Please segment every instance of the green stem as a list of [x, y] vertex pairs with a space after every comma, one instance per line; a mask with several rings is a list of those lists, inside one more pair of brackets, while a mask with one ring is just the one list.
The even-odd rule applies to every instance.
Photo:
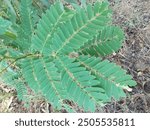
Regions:
[[32, 54], [26, 54], [28, 55], [24, 55], [14, 59], [15, 58], [11, 57], [8, 57], [6, 58], [13, 59], [15, 60], [13, 62], [8, 65], [8, 66], [1, 70], [3, 71], [0, 71], [0, 75], [6, 71], [7, 71], [8, 68], [12, 65], [19, 60], [29, 57], [40, 57], [38, 55]]

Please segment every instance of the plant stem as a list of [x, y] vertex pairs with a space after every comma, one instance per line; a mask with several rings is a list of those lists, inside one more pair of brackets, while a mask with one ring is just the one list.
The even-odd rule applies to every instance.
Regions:
[[[2, 70], [1, 72], [0, 70], [0, 75], [6, 71], [7, 71], [8, 68], [16, 62], [21, 59], [26, 58], [31, 56], [32, 57], [36, 57], [36, 55], [34, 54], [26, 54], [28, 55], [24, 55], [17, 58], [11, 63], [6, 67], [3, 69]], [[7, 58], [11, 59], [15, 59], [12, 57], [7, 57]]]

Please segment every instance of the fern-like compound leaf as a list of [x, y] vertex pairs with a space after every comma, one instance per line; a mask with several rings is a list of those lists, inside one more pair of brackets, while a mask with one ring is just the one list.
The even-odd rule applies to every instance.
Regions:
[[37, 51], [44, 54], [45, 55], [49, 55], [52, 51], [51, 49], [52, 39], [55, 32], [61, 24], [73, 15], [73, 11], [66, 11], [61, 3], [58, 2], [53, 5], [52, 5], [50, 9], [47, 10], [45, 14], [43, 14], [42, 18], [38, 24], [37, 27], [35, 34], [32, 38], [32, 52]]
[[72, 100], [76, 103], [82, 108], [87, 111], [95, 111], [95, 107], [96, 103], [101, 103], [102, 99], [103, 100], [109, 99], [108, 98], [103, 89], [98, 87], [93, 87], [99, 84], [99, 82], [100, 81], [96, 80], [96, 77], [90, 74], [89, 71], [86, 70], [86, 68], [82, 67], [79, 62], [75, 62], [75, 59], [74, 59], [67, 57], [62, 57], [57, 59], [58, 61], [57, 65], [60, 66], [61, 69], [62, 85], [66, 87], [67, 89], [67, 91], [70, 96], [70, 100]]
[[108, 8], [108, 4], [106, 3], [102, 3], [96, 2], [98, 3], [95, 3], [94, 7], [89, 4], [86, 9], [80, 9], [72, 18], [72, 19], [62, 25], [59, 30], [57, 30], [53, 38], [53, 44], [51, 47], [53, 51], [52, 54], [56, 54], [54, 55], [61, 54], [67, 54], [77, 49], [78, 49], [85, 44], [89, 40], [93, 39], [93, 35], [94, 37], [98, 32], [99, 31], [110, 22], [110, 11]]
[[67, 98], [67, 93], [66, 95], [65, 89], [61, 84], [61, 79], [60, 75], [57, 71], [57, 69], [55, 66], [55, 65], [49, 57], [44, 57], [46, 58], [34, 59], [28, 58], [23, 61], [22, 68], [23, 75], [25, 79], [31, 88], [35, 93], [40, 93], [44, 96], [45, 96], [48, 101], [55, 107], [59, 109], [63, 106], [63, 99], [66, 98]]
[[106, 56], [113, 53], [114, 52], [118, 51], [122, 45], [124, 39], [124, 35], [122, 30], [118, 27], [112, 26], [107, 26], [102, 30], [100, 31], [98, 35], [93, 38], [93, 39], [89, 41], [82, 47], [77, 51], [81, 54], [95, 56]]
[[[45, 97], [56, 110], [65, 109], [70, 112], [74, 112], [73, 105], [68, 104], [72, 102], [87, 111], [95, 112], [96, 108], [96, 105], [111, 101], [112, 96], [117, 100], [125, 96], [124, 89], [129, 89], [137, 84], [132, 80], [132, 76], [129, 75], [117, 65], [106, 60], [102, 60], [100, 57], [106, 56], [116, 51], [121, 47], [124, 37], [123, 31], [117, 27], [111, 25], [111, 13], [107, 2], [97, 2], [93, 5], [89, 4], [88, 5], [84, 4], [84, 8], [79, 6], [72, 10], [63, 6], [62, 2], [57, 2], [48, 9], [42, 16], [37, 24], [39, 17], [35, 20], [32, 16], [32, 0], [21, 0], [19, 15], [21, 19], [15, 27], [19, 28], [18, 35], [13, 43], [8, 44], [1, 40], [0, 51], [0, 81], [4, 82], [9, 85], [15, 87], [18, 93], [19, 99], [24, 100], [27, 95], [27, 90], [26, 86], [32, 89], [35, 94], [39, 94]], [[9, 28], [5, 26], [5, 28], [0, 29], [0, 35], [6, 34], [10, 36], [7, 32]], [[8, 21], [8, 26], [12, 25]], [[4, 21], [2, 24], [5, 25]]]
[[84, 56], [79, 56], [81, 57], [77, 58], [77, 61], [95, 76], [97, 77], [97, 78], [100, 82], [99, 86], [103, 88], [109, 97], [113, 96], [116, 99], [120, 99], [120, 97], [124, 97], [125, 96], [125, 92], [124, 94], [123, 89], [128, 89], [129, 85], [131, 87], [136, 85], [136, 82], [132, 80], [132, 76], [128, 75], [125, 70], [121, 69], [121, 67], [114, 64], [115, 63], [111, 63], [107, 60], [104, 60], [104, 61], [99, 58]]

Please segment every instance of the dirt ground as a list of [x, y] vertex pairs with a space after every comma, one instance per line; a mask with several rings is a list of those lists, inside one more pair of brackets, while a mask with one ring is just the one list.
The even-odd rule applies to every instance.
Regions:
[[[126, 37], [126, 39], [122, 48], [119, 52], [109, 57], [110, 60], [113, 61], [119, 65], [120, 65], [130, 73], [134, 78], [138, 84], [136, 88], [135, 89], [134, 87], [132, 92], [127, 92], [127, 98], [117, 102], [113, 100], [109, 103], [100, 109], [98, 108], [97, 112], [101, 112], [114, 113], [119, 112], [126, 113], [124, 112], [133, 113], [146, 113], [150, 112], [150, 0], [109, 0], [111, 4], [111, 8], [112, 8], [114, 12], [113, 19], [114, 24], [119, 25], [122, 29], [123, 27]], [[3, 85], [2, 86], [0, 90], [0, 93], [4, 93], [4, 97], [0, 98], [0, 112], [52, 112], [52, 107], [47, 103], [43, 100], [36, 100], [36, 102], [31, 104], [32, 105], [28, 108], [23, 107], [23, 103], [21, 102], [16, 98], [14, 90], [9, 89]], [[11, 90], [12, 94], [8, 94], [9, 92]], [[4, 99], [6, 100], [1, 100]], [[81, 112], [83, 111], [78, 111]]]
[[127, 98], [122, 100], [118, 102], [114, 101], [112, 101], [112, 103], [107, 105], [103, 108], [103, 112], [150, 112], [150, 0], [120, 0], [120, 2], [115, 0], [110, 0], [114, 13], [114, 24], [118, 25], [122, 28], [123, 28], [125, 32], [126, 38], [124, 45], [120, 51], [115, 55], [110, 57], [111, 60], [118, 64], [119, 64], [129, 72], [134, 78], [138, 84], [136, 88], [133, 89], [133, 90]]

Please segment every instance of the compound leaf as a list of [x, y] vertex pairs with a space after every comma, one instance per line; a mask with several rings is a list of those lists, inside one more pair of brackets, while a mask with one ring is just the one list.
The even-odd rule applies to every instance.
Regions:
[[106, 56], [113, 53], [114, 52], [118, 51], [122, 45], [124, 39], [124, 35], [122, 30], [118, 27], [112, 26], [107, 26], [102, 30], [100, 31], [98, 35], [93, 38], [93, 39], [89, 41], [82, 47], [77, 51], [81, 54], [95, 56]]
[[118, 98], [123, 97], [125, 96], [125, 92], [124, 94], [123, 89], [128, 89], [129, 85], [131, 87], [136, 85], [136, 82], [132, 80], [132, 76], [128, 75], [125, 70], [121, 69], [121, 67], [116, 65], [113, 63], [111, 63], [107, 60], [101, 60], [100, 58], [84, 56], [80, 56], [77, 60], [83, 66], [95, 76], [97, 77], [97, 78], [100, 82], [99, 86], [104, 89], [107, 94], [110, 98], [112, 96], [116, 99], [120, 99]]
[[47, 57], [43, 58], [37, 59], [28, 58], [23, 60], [22, 65], [22, 69], [23, 75], [25, 79], [31, 88], [35, 93], [42, 93], [42, 95], [46, 97], [47, 100], [55, 107], [60, 109], [62, 106], [64, 97], [65, 98], [67, 98], [67, 94], [65, 93], [65, 89], [61, 84], [60, 80], [61, 80], [60, 74], [57, 72], [57, 68], [56, 68], [54, 63], [53, 63], [51, 58]]
[[86, 9], [81, 8], [73, 17], [61, 26], [60, 27], [55, 33], [53, 39], [53, 43], [51, 47], [53, 51], [52, 50], [51, 55], [56, 54], [54, 55], [63, 54], [69, 54], [69, 53], [78, 49], [94, 37], [98, 32], [104, 28], [104, 26], [108, 25], [110, 21], [110, 11], [108, 8], [108, 4], [106, 3], [102, 3], [99, 2], [95, 3], [94, 8], [93, 6], [89, 4]]
[[86, 68], [82, 67], [79, 62], [75, 62], [75, 59], [74, 59], [67, 57], [62, 57], [57, 59], [57, 66], [61, 66], [58, 68], [61, 68], [62, 85], [66, 87], [67, 89], [68, 94], [70, 95], [70, 99], [74, 101], [76, 103], [82, 108], [82, 107], [87, 111], [95, 111], [95, 107], [96, 103], [101, 103], [102, 99], [103, 100], [109, 99], [108, 98], [103, 89], [98, 87], [93, 87], [99, 84], [99, 82], [100, 81], [96, 80], [96, 77], [90, 74], [89, 71], [86, 70]]

